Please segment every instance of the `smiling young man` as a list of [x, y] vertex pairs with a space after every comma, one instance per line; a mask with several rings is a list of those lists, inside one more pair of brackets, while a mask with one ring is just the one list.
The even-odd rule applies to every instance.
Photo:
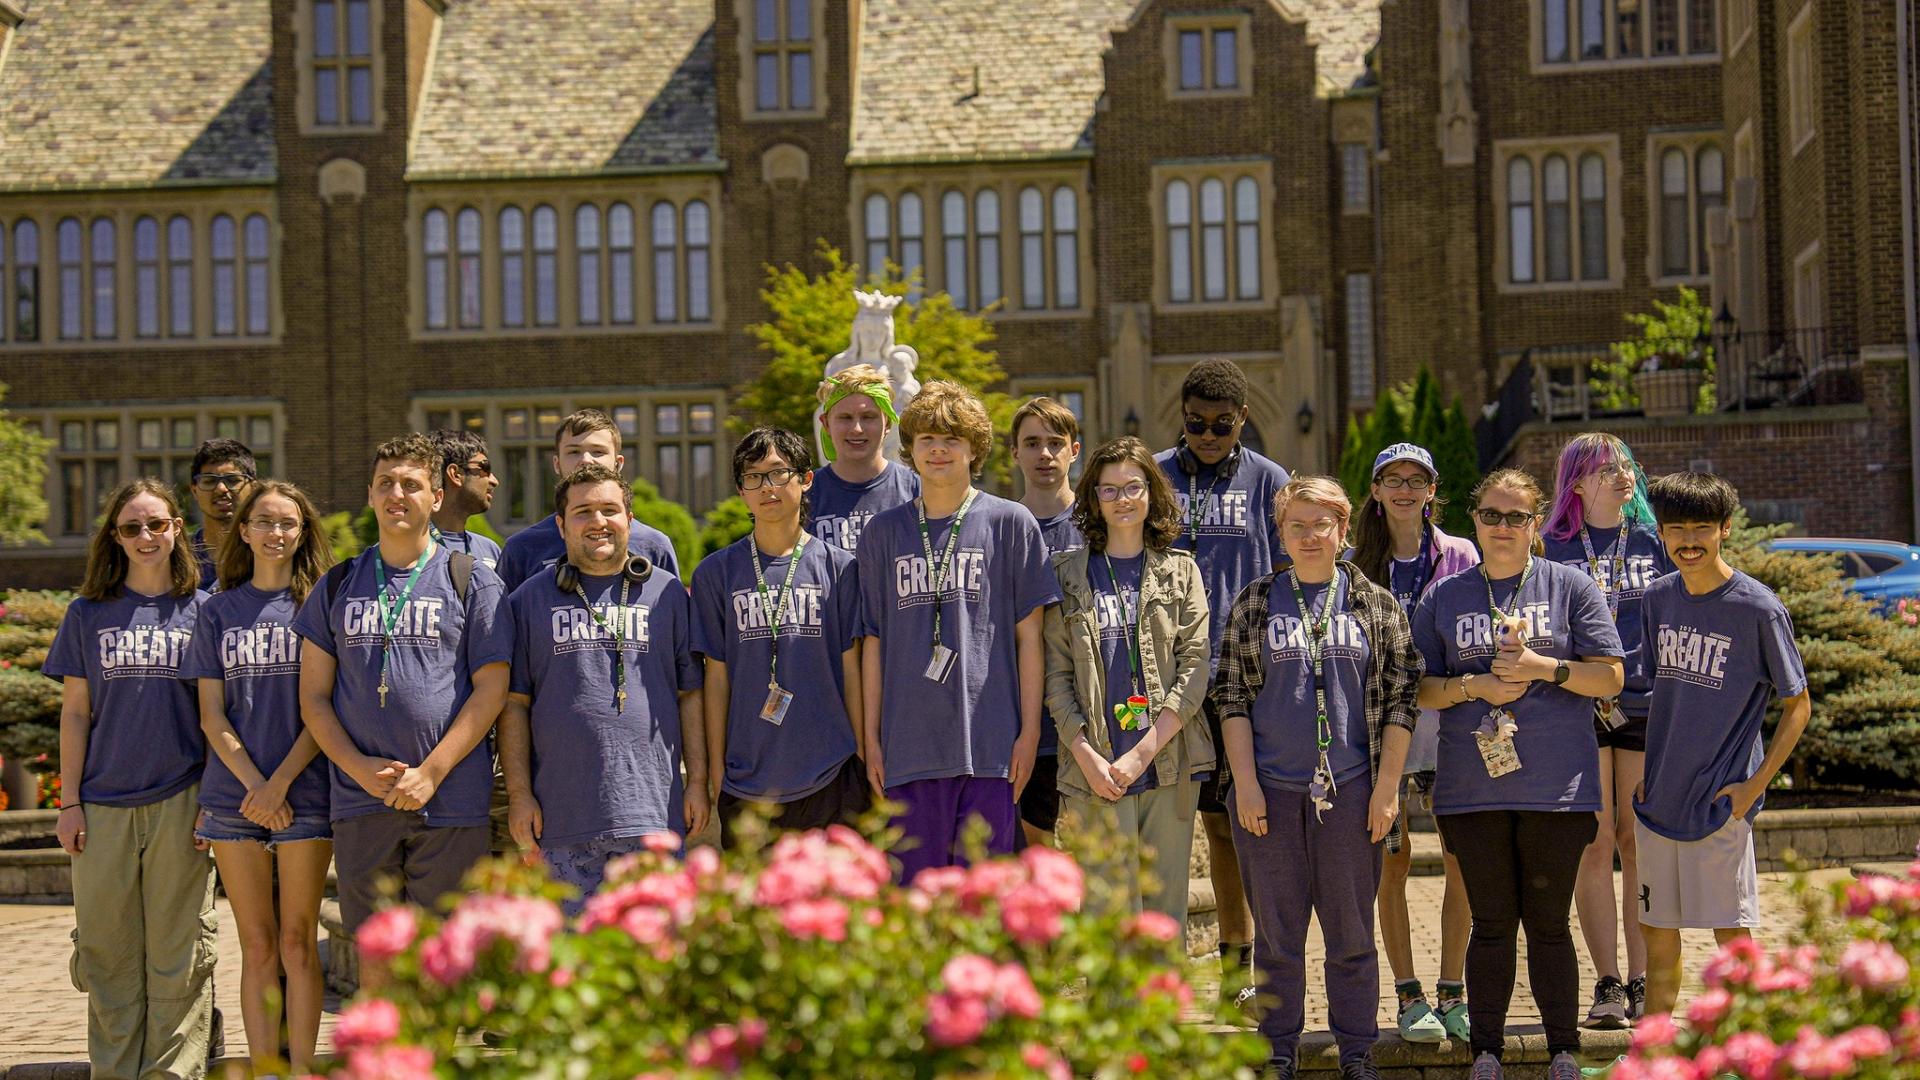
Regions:
[[467, 430], [439, 429], [428, 433], [428, 439], [442, 456], [445, 498], [432, 517], [438, 540], [452, 550], [465, 552], [490, 569], [497, 569], [502, 554], [500, 545], [491, 538], [468, 530], [469, 519], [488, 512], [500, 482], [492, 468], [485, 441], [479, 434]]
[[256, 461], [249, 448], [232, 438], [214, 438], [202, 442], [196, 450], [191, 467], [193, 497], [200, 511], [202, 525], [192, 536], [192, 551], [199, 568], [201, 589], [217, 591], [216, 563], [219, 547], [234, 525], [235, 510], [247, 488], [257, 477]]
[[888, 428], [897, 422], [887, 376], [871, 364], [855, 365], [822, 382], [818, 391], [820, 421], [827, 434], [827, 466], [816, 472], [809, 495], [810, 529], [819, 538], [850, 553], [855, 553], [865, 524], [880, 512], [907, 502], [920, 495], [921, 480], [912, 469], [885, 460], [884, 443]]
[[[556, 477], [566, 477], [588, 462], [604, 465], [617, 473], [624, 467], [620, 432], [612, 420], [601, 410], [588, 408], [571, 413], [555, 431], [555, 451], [552, 462]], [[508, 538], [497, 570], [510, 594], [542, 568], [558, 564], [567, 551], [555, 516], [550, 515]], [[644, 556], [652, 566], [678, 577], [678, 562], [670, 540], [660, 531], [635, 518], [628, 531], [629, 553]]]
[[[1212, 668], [1217, 672], [1225, 628], [1233, 601], [1251, 581], [1274, 570], [1283, 553], [1272, 514], [1275, 497], [1290, 479], [1287, 470], [1240, 443], [1249, 412], [1246, 374], [1230, 360], [1202, 360], [1190, 370], [1182, 386], [1183, 433], [1175, 446], [1155, 457], [1173, 485], [1181, 511], [1179, 547], [1195, 553], [1211, 609], [1210, 634]], [[1201, 787], [1200, 817], [1209, 841], [1211, 875], [1219, 911], [1222, 973], [1220, 1014], [1246, 990], [1251, 978], [1253, 924], [1242, 886], [1226, 795], [1231, 778], [1224, 762]], [[1210, 693], [1203, 712], [1216, 746], [1224, 746], [1218, 705]]]
[[723, 846], [731, 845], [740, 818], [750, 804], [772, 805], [777, 830], [803, 830], [850, 823], [869, 808], [871, 795], [858, 753], [861, 726], [860, 595], [855, 556], [820, 540], [805, 528], [808, 491], [815, 475], [806, 441], [785, 429], [761, 428], [748, 433], [733, 451], [733, 483], [753, 518], [753, 533], [702, 561], [693, 578], [694, 650], [706, 658], [705, 705], [710, 787], [717, 799]]
[[[1074, 495], [1071, 472], [1081, 450], [1079, 424], [1071, 411], [1051, 398], [1037, 397], [1023, 404], [1013, 415], [1009, 436], [1013, 457], [1025, 480], [1021, 503], [1032, 513], [1040, 527], [1049, 557], [1081, 547], [1086, 543], [1073, 519]], [[1033, 777], [1022, 794], [1019, 808], [1023, 831], [1029, 844], [1048, 844], [1058, 822], [1060, 800], [1058, 782], [1058, 734], [1051, 717], [1043, 707], [1040, 740]]]
[[[1732, 485], [1718, 476], [1690, 472], [1659, 477], [1647, 491], [1662, 541], [1678, 571], [1647, 586], [1640, 608], [1642, 661], [1652, 676], [1644, 777], [1635, 801], [1642, 926], [1648, 953], [1647, 1014], [1667, 1013], [1675, 1004], [1681, 980], [1681, 928], [1712, 929], [1719, 944], [1751, 933], [1760, 918], [1752, 826], [1768, 786], [1790, 755], [1811, 718], [1808, 685], [1789, 613], [1771, 589], [1728, 565], [1721, 554], [1739, 498]], [[1763, 752], [1763, 722], [1772, 701], [1780, 701], [1781, 717]]]
[[555, 488], [554, 504], [565, 546], [564, 561], [539, 571], [510, 598], [516, 631], [511, 689], [501, 721], [501, 751], [510, 799], [509, 827], [521, 849], [541, 851], [558, 880], [579, 890], [570, 913], [601, 885], [609, 859], [641, 849], [645, 835], [665, 832], [685, 837], [704, 828], [709, 813], [701, 716], [701, 669], [692, 651], [689, 600], [678, 580], [628, 552], [628, 491], [618, 471], [591, 462], [569, 473]]
[[380, 445], [367, 497], [379, 530], [379, 543], [327, 573], [301, 606], [293, 628], [311, 646], [303, 649], [299, 690], [303, 721], [331, 762], [331, 810], [343, 921], [351, 931], [372, 913], [385, 877], [400, 878], [404, 899], [430, 908], [443, 893], [456, 889], [466, 869], [487, 852], [492, 756], [484, 744], [507, 695], [513, 629], [503, 587], [493, 571], [432, 541], [429, 521], [442, 500], [440, 459], [424, 435], [415, 432]]
[[1027, 509], [973, 487], [992, 445], [994, 430], [981, 399], [956, 383], [928, 382], [901, 418], [903, 452], [922, 481], [922, 497], [874, 516], [863, 533], [858, 556], [866, 635], [862, 660], [866, 762], [870, 784], [904, 809], [893, 822], [905, 835], [895, 854], [905, 882], [925, 868], [965, 864], [965, 824], [977, 816], [988, 826], [987, 853], [1008, 854], [1017, 848], [1015, 804], [1032, 775], [1039, 736], [1044, 671], [1043, 610], [1060, 599], [1039, 529]]

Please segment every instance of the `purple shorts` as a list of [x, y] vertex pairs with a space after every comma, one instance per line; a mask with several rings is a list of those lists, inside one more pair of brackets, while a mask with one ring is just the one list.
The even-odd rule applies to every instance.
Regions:
[[906, 807], [889, 822], [904, 833], [900, 844], [891, 855], [900, 868], [899, 880], [907, 884], [924, 868], [967, 865], [965, 846], [968, 821], [978, 817], [988, 828], [985, 851], [990, 855], [1011, 855], [1017, 850], [1019, 834], [1012, 785], [1008, 779], [964, 776], [920, 780], [885, 789], [886, 798]]

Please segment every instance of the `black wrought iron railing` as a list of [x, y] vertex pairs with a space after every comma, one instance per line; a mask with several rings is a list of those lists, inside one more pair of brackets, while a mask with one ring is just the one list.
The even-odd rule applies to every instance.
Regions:
[[[1864, 400], [1859, 351], [1850, 338], [1821, 327], [1761, 332], [1732, 331], [1707, 337], [1675, 341], [1658, 351], [1660, 359], [1639, 369], [1698, 370], [1708, 393], [1688, 389], [1684, 412], [1706, 409], [1717, 412], [1856, 403]], [[1538, 346], [1520, 351], [1507, 378], [1475, 427], [1483, 467], [1498, 459], [1521, 427], [1532, 421], [1578, 422], [1637, 415], [1652, 411], [1640, 400], [1632, 365], [1620, 362], [1609, 343]]]

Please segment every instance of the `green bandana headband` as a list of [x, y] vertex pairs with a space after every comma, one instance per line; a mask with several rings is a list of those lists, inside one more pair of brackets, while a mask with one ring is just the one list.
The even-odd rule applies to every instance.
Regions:
[[[828, 415], [836, 405], [847, 397], [857, 393], [864, 394], [872, 399], [891, 424], [898, 426], [898, 418], [891, 399], [890, 388], [885, 384], [870, 384], [859, 388], [845, 386], [835, 378], [830, 378], [826, 381], [834, 388], [819, 411], [820, 422], [825, 428]], [[837, 451], [830, 436], [823, 440], [823, 449], [827, 462], [834, 462], [837, 457]]]

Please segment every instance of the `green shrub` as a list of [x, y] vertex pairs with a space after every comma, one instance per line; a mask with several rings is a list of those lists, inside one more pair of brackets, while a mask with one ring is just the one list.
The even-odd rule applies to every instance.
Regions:
[[632, 512], [638, 520], [666, 534], [672, 544], [679, 563], [682, 580], [689, 580], [702, 555], [701, 533], [692, 516], [685, 507], [662, 497], [658, 489], [644, 478], [637, 478], [632, 485]]
[[736, 495], [716, 505], [705, 517], [700, 534], [700, 544], [703, 557], [712, 555], [752, 532], [753, 524], [751, 515], [742, 499]]

